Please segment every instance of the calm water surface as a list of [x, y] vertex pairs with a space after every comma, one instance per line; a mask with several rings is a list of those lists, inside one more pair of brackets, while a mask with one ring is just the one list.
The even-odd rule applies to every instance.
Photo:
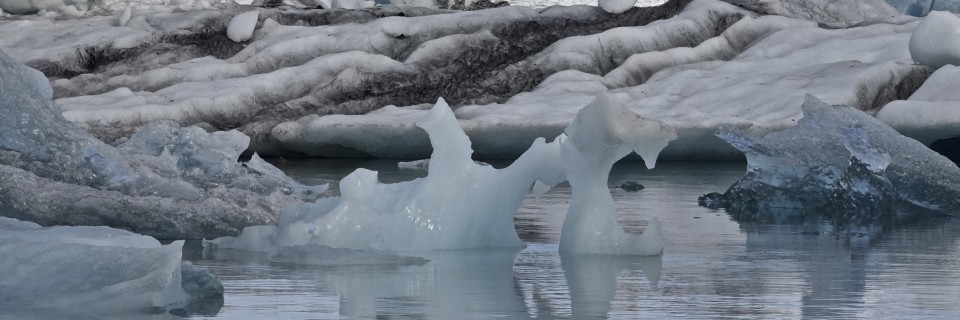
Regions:
[[[185, 249], [185, 258], [216, 271], [227, 290], [222, 307], [190, 316], [196, 318], [253, 319], [386, 319], [569, 318], [576, 319], [609, 318], [627, 319], [704, 318], [769, 319], [773, 318], [846, 319], [960, 319], [960, 221], [939, 221], [907, 227], [891, 227], [879, 234], [846, 236], [815, 227], [761, 225], [735, 222], [724, 212], [697, 207], [697, 195], [722, 191], [744, 173], [744, 163], [661, 163], [656, 170], [647, 170], [639, 163], [618, 163], [610, 177], [611, 190], [618, 205], [621, 225], [629, 232], [641, 232], [651, 217], [658, 217], [664, 225], [665, 255], [635, 258], [594, 256], [562, 257], [557, 254], [560, 227], [570, 198], [570, 187], [562, 184], [539, 198], [529, 196], [516, 216], [517, 231], [529, 247], [522, 250], [477, 250], [437, 252], [425, 257], [432, 261], [424, 266], [394, 267], [304, 267], [270, 264], [264, 255], [237, 251], [204, 251], [194, 242]], [[336, 182], [358, 166], [380, 171], [381, 181], [396, 182], [423, 176], [425, 171], [396, 169], [396, 162], [311, 160], [287, 163], [282, 169], [302, 181], [313, 184], [331, 182], [331, 194], [337, 194]], [[637, 181], [647, 187], [639, 192], [626, 192], [617, 187], [624, 181]]]

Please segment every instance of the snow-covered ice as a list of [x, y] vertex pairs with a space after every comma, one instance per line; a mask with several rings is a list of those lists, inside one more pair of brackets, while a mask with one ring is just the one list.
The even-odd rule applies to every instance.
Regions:
[[153, 312], [157, 309], [166, 310], [181, 307], [191, 299], [222, 295], [223, 289], [218, 280], [205, 269], [195, 267], [188, 263], [181, 263], [183, 240], [163, 245], [153, 238], [106, 227], [42, 227], [33, 223], [0, 217], [0, 281], [0, 308], [6, 312], [37, 310], [68, 310], [77, 314], [109, 314]]
[[960, 136], [960, 92], [956, 88], [956, 84], [960, 82], [960, 67], [949, 65], [937, 69], [920, 88], [915, 91], [908, 99], [894, 101], [884, 106], [876, 115], [879, 119], [905, 135], [912, 137], [928, 145], [943, 139], [948, 139]]
[[960, 18], [953, 13], [938, 11], [933, 11], [928, 14], [913, 32], [910, 38], [909, 45], [911, 56], [917, 63], [937, 68], [947, 65], [960, 66]]
[[825, 0], [789, 0], [781, 1], [759, 0], [729, 0], [729, 2], [759, 11], [818, 22], [831, 27], [838, 27], [842, 28], [881, 21], [900, 14], [899, 12], [884, 0], [869, 0], [847, 1]]
[[[715, 0], [677, 0], [612, 16], [590, 7], [554, 7], [536, 10], [519, 6], [464, 12], [388, 7], [357, 10], [350, 17], [337, 10], [294, 11], [258, 7], [263, 25], [245, 46], [225, 39], [228, 20], [243, 10], [136, 13], [127, 27], [116, 27], [114, 19], [99, 20], [95, 17], [51, 23], [41, 20], [0, 23], [0, 45], [18, 59], [47, 72], [67, 118], [109, 142], [127, 136], [152, 121], [180, 125], [205, 124], [221, 130], [236, 129], [252, 138], [250, 148], [265, 155], [297, 155], [339, 157], [367, 156], [417, 159], [430, 155], [429, 140], [409, 121], [438, 95], [447, 96], [480, 158], [516, 158], [535, 138], [554, 138], [596, 94], [609, 92], [640, 114], [653, 114], [678, 130], [679, 138], [664, 151], [664, 159], [739, 159], [742, 155], [711, 135], [721, 123], [748, 125], [750, 131], [759, 134], [789, 127], [801, 116], [800, 108], [791, 103], [810, 93], [830, 103], [851, 105], [875, 115], [887, 102], [906, 99], [933, 70], [914, 63], [907, 43], [921, 20], [905, 16], [890, 17], [890, 6], [880, 1], [823, 3], [812, 0], [783, 2], [737, 1], [753, 11]], [[54, 35], [37, 42], [17, 30], [29, 27]], [[193, 37], [214, 41], [217, 49], [182, 42]], [[67, 36], [66, 31], [92, 34], [87, 37]], [[78, 59], [75, 48], [90, 48]]]
[[802, 213], [830, 218], [834, 223], [861, 225], [880, 224], [936, 215], [955, 215], [960, 205], [960, 169], [953, 162], [929, 149], [920, 142], [903, 136], [879, 120], [848, 106], [831, 106], [809, 95], [802, 106], [805, 115], [796, 126], [758, 138], [745, 134], [736, 127], [721, 127], [717, 135], [745, 153], [748, 161], [747, 174], [722, 195], [710, 195], [701, 198], [701, 205], [727, 207], [739, 214], [746, 214], [784, 211], [791, 215]]

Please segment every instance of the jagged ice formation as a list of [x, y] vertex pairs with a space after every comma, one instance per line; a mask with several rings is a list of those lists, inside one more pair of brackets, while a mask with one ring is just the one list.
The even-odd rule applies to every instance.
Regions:
[[640, 117], [609, 96], [601, 96], [581, 111], [565, 134], [548, 144], [539, 139], [514, 163], [502, 170], [475, 163], [471, 158], [470, 140], [460, 128], [448, 105], [442, 99], [425, 115], [415, 123], [429, 135], [433, 150], [427, 177], [406, 182], [381, 184], [374, 171], [358, 169], [340, 181], [341, 198], [328, 198], [313, 204], [288, 207], [279, 224], [249, 227], [237, 238], [227, 237], [204, 242], [206, 246], [268, 252], [291, 246], [314, 245], [367, 250], [412, 251], [523, 246], [514, 228], [513, 216], [533, 184], [535, 192], [545, 192], [545, 187], [569, 180], [573, 189], [573, 197], [561, 234], [560, 251], [570, 254], [658, 255], [663, 251], [659, 223], [654, 218], [641, 236], [627, 235], [616, 222], [616, 210], [606, 182], [612, 164], [635, 150], [652, 168], [659, 153], [676, 135], [673, 129], [658, 121]]
[[273, 222], [284, 206], [291, 202], [314, 199], [325, 190], [325, 186], [311, 187], [300, 185], [257, 156], [243, 164], [236, 162], [247, 146], [250, 139], [237, 131], [208, 133], [198, 127], [178, 128], [161, 125], [146, 128], [113, 146], [105, 144], [63, 118], [58, 107], [51, 99], [51, 89], [42, 74], [15, 61], [0, 51], [0, 122], [0, 215], [50, 225], [105, 225], [161, 237], [206, 237], [238, 233], [245, 226]]
[[942, 215], [955, 215], [960, 205], [960, 167], [915, 140], [903, 136], [879, 120], [848, 106], [831, 106], [809, 95], [803, 104], [804, 116], [795, 127], [755, 138], [734, 127], [721, 127], [717, 135], [744, 153], [748, 161], [747, 174], [722, 194], [711, 194], [700, 197], [701, 206], [724, 207], [739, 216], [770, 215], [787, 215], [806, 216], [816, 219], [824, 218], [838, 225], [882, 225]]

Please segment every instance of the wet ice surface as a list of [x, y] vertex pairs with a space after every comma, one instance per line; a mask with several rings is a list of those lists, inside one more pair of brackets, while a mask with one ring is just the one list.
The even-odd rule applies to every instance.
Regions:
[[[620, 222], [629, 232], [639, 233], [651, 217], [657, 216], [663, 225], [665, 252], [664, 257], [560, 259], [557, 250], [561, 225], [570, 197], [569, 185], [560, 185], [538, 199], [528, 196], [515, 219], [519, 235], [529, 246], [520, 252], [479, 250], [439, 252], [423, 266], [339, 266], [307, 267], [269, 263], [266, 255], [223, 250], [204, 252], [197, 243], [185, 247], [185, 259], [214, 270], [226, 286], [225, 300], [220, 311], [202, 310], [192, 318], [254, 319], [419, 318], [441, 319], [468, 318], [666, 318], [831, 318], [896, 319], [911, 318], [956, 319], [960, 312], [960, 223], [954, 221], [894, 228], [879, 236], [850, 239], [807, 227], [736, 224], [723, 212], [697, 207], [698, 195], [727, 187], [743, 175], [744, 163], [661, 163], [651, 172], [640, 163], [620, 163], [613, 169], [609, 183], [620, 213]], [[408, 180], [425, 175], [426, 171], [397, 169], [395, 160], [313, 160], [287, 162], [281, 168], [307, 184], [331, 182], [344, 176], [359, 166], [378, 171], [383, 182]], [[627, 181], [638, 181], [647, 188], [638, 192], [628, 192], [616, 187]]]

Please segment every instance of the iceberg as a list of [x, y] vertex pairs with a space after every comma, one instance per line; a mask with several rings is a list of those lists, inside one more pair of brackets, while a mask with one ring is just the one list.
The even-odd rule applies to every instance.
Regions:
[[879, 120], [849, 106], [832, 106], [808, 95], [802, 106], [804, 117], [794, 127], [755, 138], [732, 126], [721, 127], [716, 135], [744, 153], [748, 161], [747, 174], [722, 194], [709, 194], [700, 198], [701, 205], [712, 207], [725, 207], [736, 215], [785, 214], [825, 218], [839, 225], [880, 225], [942, 215], [955, 215], [960, 205], [960, 167], [915, 140], [903, 136]]
[[910, 54], [917, 63], [937, 68], [947, 65], [960, 65], [960, 18], [953, 13], [938, 11], [933, 11], [928, 14], [912, 33], [909, 44]]
[[0, 308], [6, 312], [19, 312], [60, 310], [83, 314], [126, 314], [175, 310], [182, 307], [192, 300], [223, 296], [223, 288], [218, 279], [207, 270], [181, 261], [183, 240], [163, 246], [155, 239], [126, 231], [104, 227], [42, 227], [33, 223], [0, 217], [0, 281]]
[[[274, 230], [272, 225], [247, 228], [236, 241], [257, 243], [252, 251], [262, 251], [270, 247], [315, 244], [339, 248], [383, 250], [388, 251], [418, 251], [494, 247], [516, 248], [524, 246], [514, 228], [513, 217], [534, 181], [560, 182], [561, 168], [550, 165], [549, 159], [554, 158], [559, 150], [556, 143], [547, 144], [541, 139], [534, 143], [530, 150], [505, 169], [495, 169], [488, 165], [479, 165], [471, 159], [470, 141], [460, 128], [449, 106], [442, 99], [415, 123], [429, 135], [433, 150], [425, 178], [391, 184], [383, 184], [378, 181], [376, 171], [358, 169], [340, 181], [341, 196], [333, 208], [325, 208], [333, 203], [289, 207], [283, 214], [280, 227]], [[258, 241], [246, 240], [262, 238], [264, 234], [276, 240]], [[214, 244], [227, 239], [206, 243]]]
[[611, 97], [601, 96], [582, 109], [565, 134], [549, 143], [540, 138], [519, 158], [506, 168], [500, 169], [476, 163], [471, 159], [471, 142], [460, 127], [449, 106], [441, 99], [415, 123], [429, 135], [433, 150], [426, 177], [404, 182], [385, 184], [379, 182], [375, 171], [358, 169], [340, 181], [341, 198], [326, 198], [311, 204], [293, 205], [285, 210], [278, 224], [247, 227], [238, 237], [225, 237], [203, 242], [206, 247], [241, 249], [264, 252], [276, 252], [292, 246], [316, 245], [337, 248], [401, 252], [480, 248], [513, 248], [525, 246], [514, 229], [513, 219], [526, 194], [534, 187], [535, 192], [544, 192], [546, 187], [569, 180], [573, 189], [573, 198], [563, 226], [560, 243], [561, 252], [574, 254], [658, 255], [663, 251], [659, 223], [654, 218], [641, 236], [628, 235], [616, 222], [616, 211], [606, 180], [614, 163], [630, 153], [637, 152], [652, 169], [658, 154], [677, 135], [673, 129], [658, 121], [638, 116]]
[[166, 238], [217, 236], [238, 233], [242, 227], [272, 222], [287, 203], [315, 199], [327, 186], [310, 187], [299, 184], [268, 163], [256, 156], [246, 163], [239, 163], [238, 159], [249, 143], [249, 138], [236, 131], [208, 133], [199, 127], [175, 128], [160, 124], [145, 129], [113, 146], [105, 144], [62, 117], [59, 107], [51, 100], [52, 91], [45, 77], [38, 72], [14, 61], [0, 51], [0, 90], [6, 92], [0, 99], [0, 163], [0, 207], [5, 208], [1, 215], [48, 225], [103, 225]]

